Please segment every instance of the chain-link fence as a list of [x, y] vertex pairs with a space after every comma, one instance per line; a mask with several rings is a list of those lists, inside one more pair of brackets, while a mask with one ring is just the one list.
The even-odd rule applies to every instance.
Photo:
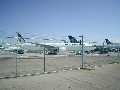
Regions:
[[1, 51], [0, 54], [0, 77], [12, 77], [10, 76], [14, 77], [16, 74], [16, 54], [5, 51]]
[[[18, 76], [33, 75], [45, 73], [50, 72], [56, 72], [66, 70], [79, 70], [82, 65], [82, 55], [68, 54], [64, 53], [63, 55], [44, 55], [43, 50], [44, 50], [43, 48], [37, 51], [36, 53], [32, 51], [32, 47], [31, 50], [32, 52], [25, 51], [22, 54], [8, 51], [4, 51], [4, 50], [0, 52], [0, 77], [14, 77]], [[95, 66], [102, 67], [104, 65], [108, 64], [119, 63], [120, 61], [119, 54], [116, 53], [116, 56], [114, 52], [114, 56], [113, 54], [84, 54], [83, 60], [83, 64], [84, 68], [93, 69], [95, 69]]]

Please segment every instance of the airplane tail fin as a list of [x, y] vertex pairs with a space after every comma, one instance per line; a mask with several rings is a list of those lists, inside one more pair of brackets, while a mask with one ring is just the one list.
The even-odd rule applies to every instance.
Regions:
[[106, 45], [113, 44], [107, 39], [105, 39], [105, 42], [108, 44]]
[[25, 43], [25, 40], [22, 35], [18, 32], [16, 32], [17, 34], [18, 40], [20, 43], [23, 42]]
[[70, 35], [68, 35], [68, 37], [71, 43], [78, 43], [78, 42], [75, 37], [74, 37]]

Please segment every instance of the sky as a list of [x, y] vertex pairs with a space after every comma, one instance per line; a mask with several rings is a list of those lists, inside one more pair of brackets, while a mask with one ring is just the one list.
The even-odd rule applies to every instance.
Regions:
[[113, 41], [119, 41], [120, 43], [120, 0], [0, 0], [0, 37], [5, 37], [9, 35], [15, 35], [15, 32], [19, 32], [23, 34], [24, 35], [29, 33], [29, 36], [32, 37], [36, 35], [38, 35], [42, 37], [55, 37], [53, 38], [65, 37], [68, 35], [72, 35], [76, 37], [83, 34], [86, 40], [102, 42], [105, 38], [108, 38]]

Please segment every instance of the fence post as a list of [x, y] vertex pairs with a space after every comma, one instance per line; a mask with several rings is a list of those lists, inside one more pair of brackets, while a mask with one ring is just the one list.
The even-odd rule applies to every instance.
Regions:
[[18, 51], [17, 49], [16, 56], [16, 79], [17, 77], [18, 72], [17, 74], [18, 71], [17, 68], [17, 57], [18, 59], [17, 55], [18, 57], [17, 53]]
[[45, 44], [44, 46], [44, 52], [43, 50], [44, 54], [44, 72], [46, 72], [45, 61]]
[[82, 54], [81, 52], [82, 56], [82, 67], [81, 67], [83, 70], [84, 66], [84, 60], [83, 62], [84, 58], [84, 54], [83, 56], [84, 52], [84, 46], [83, 48], [84, 44], [83, 41], [84, 43], [83, 39], [83, 35], [80, 35], [82, 36], [78, 36], [82, 38]]

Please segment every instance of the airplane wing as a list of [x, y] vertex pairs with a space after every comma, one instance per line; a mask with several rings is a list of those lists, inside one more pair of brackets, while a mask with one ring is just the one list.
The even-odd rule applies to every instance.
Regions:
[[41, 47], [44, 47], [48, 49], [51, 48], [57, 48], [57, 47], [49, 45], [42, 44], [31, 42], [27, 42], [29, 43], [37, 45]]

